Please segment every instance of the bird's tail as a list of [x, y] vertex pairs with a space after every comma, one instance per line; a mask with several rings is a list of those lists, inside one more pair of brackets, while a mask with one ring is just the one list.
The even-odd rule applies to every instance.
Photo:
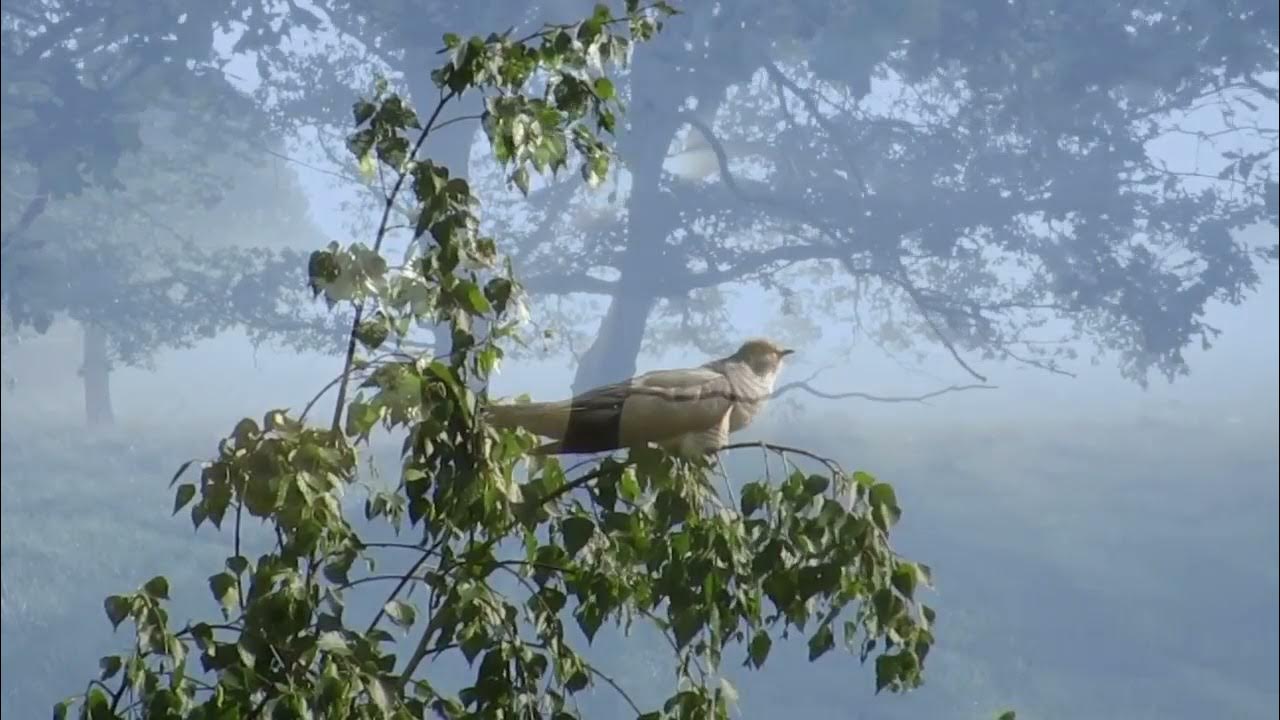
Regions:
[[508, 429], [520, 428], [540, 436], [557, 440], [563, 440], [567, 431], [570, 415], [570, 404], [566, 402], [544, 402], [540, 403], [494, 405], [488, 406], [488, 418], [490, 423], [497, 427]]

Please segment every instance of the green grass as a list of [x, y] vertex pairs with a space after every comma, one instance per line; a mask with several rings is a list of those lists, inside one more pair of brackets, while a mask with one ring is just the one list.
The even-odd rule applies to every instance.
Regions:
[[[794, 423], [753, 428], [753, 435], [836, 455], [848, 466], [865, 469], [894, 484], [906, 513], [897, 532], [901, 551], [935, 567], [940, 642], [930, 660], [926, 687], [906, 698], [873, 696], [871, 668], [859, 668], [855, 658], [830, 655], [809, 666], [801, 642], [779, 646], [763, 673], [729, 672], [741, 694], [743, 717], [987, 718], [1003, 707], [1015, 707], [1020, 718], [1112, 718], [1273, 717], [1277, 711], [1277, 455], [1275, 418], [1227, 427], [1191, 416], [1175, 422], [1022, 423], [962, 425], [935, 414], [921, 422], [884, 422], [838, 435], [820, 428], [852, 426], [816, 416], [803, 430]], [[226, 535], [193, 531], [187, 516], [170, 517], [172, 493], [165, 487], [179, 462], [210, 450], [225, 427], [121, 428], [103, 435], [30, 428], [18, 433], [6, 422], [3, 446], [2, 596], [3, 716], [40, 718], [60, 695], [80, 689], [95, 670], [98, 655], [120, 647], [127, 637], [112, 635], [101, 608], [103, 595], [133, 588], [154, 574], [169, 575], [175, 596], [175, 623], [190, 613], [215, 613], [204, 583], [228, 552]], [[649, 702], [670, 691], [659, 646], [651, 639], [613, 636], [600, 641], [600, 663]], [[735, 483], [754, 478], [758, 454], [729, 462]]]

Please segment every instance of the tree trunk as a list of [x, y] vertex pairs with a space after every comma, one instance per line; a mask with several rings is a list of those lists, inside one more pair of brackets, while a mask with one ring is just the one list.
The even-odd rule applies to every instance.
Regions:
[[652, 295], [641, 294], [626, 296], [620, 293], [614, 296], [592, 344], [582, 356], [573, 381], [572, 390], [575, 394], [609, 383], [625, 379], [635, 374], [637, 357], [642, 343], [649, 315], [656, 303], [657, 298]]
[[[697, 86], [702, 79], [691, 73], [676, 73], [655, 58], [651, 47], [648, 53], [639, 53], [633, 62], [631, 111], [628, 117], [629, 131], [617, 141], [631, 175], [631, 191], [628, 201], [627, 246], [619, 267], [621, 273], [615, 293], [591, 347], [583, 354], [572, 387], [574, 394], [633, 376], [649, 316], [663, 292], [662, 279], [668, 275], [671, 262], [683, 262], [668, 252], [666, 240], [681, 222], [672, 206], [672, 193], [661, 187], [664, 161], [676, 132], [684, 123], [677, 108], [684, 98], [692, 96], [699, 98], [699, 114], [712, 118], [723, 97], [723, 83], [711, 88]], [[683, 39], [663, 31], [652, 44], [677, 43]]]
[[593, 342], [581, 358], [572, 387], [575, 394], [601, 385], [622, 380], [635, 374], [637, 358], [651, 312], [657, 303], [662, 270], [664, 242], [671, 228], [663, 207], [667, 200], [659, 190], [662, 163], [671, 134], [664, 129], [651, 133], [650, 142], [636, 142], [631, 154], [632, 190], [628, 202], [627, 245], [620, 267], [621, 273], [616, 290]]
[[111, 366], [108, 350], [108, 337], [106, 332], [101, 326], [93, 324], [84, 324], [82, 328], [83, 332], [83, 364], [81, 370], [84, 387], [84, 397], [87, 423], [92, 427], [97, 427], [111, 425], [114, 421], [114, 413], [111, 400], [109, 379]]

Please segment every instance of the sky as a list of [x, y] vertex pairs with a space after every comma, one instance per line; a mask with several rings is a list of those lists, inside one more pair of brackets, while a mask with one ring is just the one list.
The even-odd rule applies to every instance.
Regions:
[[[1214, 304], [1206, 320], [1223, 331], [1212, 350], [1187, 349], [1191, 375], [1170, 384], [1155, 374], [1146, 390], [1120, 376], [1113, 357], [1091, 366], [1084, 346], [1080, 360], [1066, 367], [1077, 375], [1074, 379], [1012, 364], [987, 362], [967, 357], [998, 390], [951, 394], [927, 405], [877, 405], [873, 410], [863, 401], [835, 403], [853, 412], [911, 416], [940, 408], [978, 418], [1073, 414], [1175, 412], [1187, 404], [1221, 414], [1225, 423], [1237, 415], [1277, 415], [1278, 297], [1277, 265], [1261, 266], [1261, 286], [1240, 306]], [[156, 389], [171, 410], [220, 417], [235, 412], [256, 414], [264, 401], [297, 408], [338, 371], [340, 358], [249, 346], [243, 336], [234, 332], [185, 351], [170, 351], [158, 356], [155, 371], [121, 368], [112, 377], [117, 412], [123, 417], [153, 413]], [[866, 342], [856, 343], [851, 355], [839, 349], [850, 328], [827, 328], [827, 339], [801, 348], [780, 381], [800, 380], [823, 367], [815, 385], [834, 392], [857, 391], [886, 395], [918, 394], [973, 380], [940, 348], [922, 344], [926, 357], [890, 357]], [[354, 189], [336, 187], [332, 176], [322, 171], [330, 164], [307, 137], [288, 143], [292, 167], [309, 202], [311, 216], [324, 235], [313, 243], [360, 241], [347, 235], [351, 222], [344, 202], [354, 198]], [[540, 400], [566, 396], [574, 372], [568, 357], [559, 356], [543, 360], [506, 363], [491, 387], [499, 395], [527, 393]], [[1173, 169], [1196, 169], [1226, 150], [1185, 135], [1171, 137], [1151, 151]], [[731, 315], [736, 335], [745, 338], [763, 330], [757, 318], [772, 311], [764, 294], [747, 290], [736, 295]], [[640, 370], [698, 364], [709, 359], [694, 349], [674, 349], [659, 356], [641, 356]], [[247, 92], [259, 82], [252, 55], [233, 57], [226, 71]], [[1192, 123], [1211, 130], [1216, 117], [1206, 109]], [[68, 399], [79, 393], [79, 377], [65, 378]], [[473, 150], [473, 164], [488, 151], [480, 133]], [[1273, 227], [1255, 229], [1258, 242], [1275, 237]], [[298, 45], [321, 49], [330, 38], [320, 37], [318, 42], [302, 42]], [[224, 53], [228, 52], [235, 38], [228, 34], [219, 41]], [[818, 406], [830, 409], [833, 401], [812, 400]], [[668, 170], [680, 171], [679, 161], [669, 161]], [[243, 392], [209, 390], [245, 387]], [[203, 381], [189, 382], [194, 371]]]
[[[1066, 377], [1015, 364], [984, 362], [972, 356], [968, 358], [998, 390], [950, 394], [923, 406], [913, 404], [868, 406], [864, 401], [834, 403], [852, 413], [911, 417], [937, 409], [990, 418], [1110, 415], [1176, 414], [1192, 407], [1219, 414], [1225, 422], [1243, 422], [1245, 417], [1276, 417], [1280, 360], [1280, 286], [1276, 264], [1260, 266], [1260, 286], [1241, 305], [1213, 304], [1205, 320], [1222, 331], [1209, 352], [1193, 346], [1185, 352], [1192, 373], [1171, 384], [1155, 373], [1146, 389], [1120, 376], [1113, 357], [1091, 365], [1089, 348], [1081, 346], [1081, 359], [1066, 366], [1076, 377]], [[130, 394], [148, 395], [143, 387], [181, 385], [181, 378], [196, 367], [204, 378], [234, 386], [239, 377], [255, 389], [248, 395], [259, 401], [265, 396], [281, 405], [296, 406], [310, 397], [310, 389], [328, 381], [340, 366], [337, 356], [306, 356], [264, 348], [247, 352], [243, 338], [228, 335], [188, 352], [170, 353], [159, 361], [157, 374], [123, 369], [114, 376], [120, 411], [126, 411]], [[856, 343], [853, 353], [846, 355], [835, 345], [848, 336], [850, 328], [829, 328], [827, 340], [801, 348], [779, 382], [801, 379], [824, 367], [814, 385], [835, 392], [858, 391], [883, 395], [911, 395], [974, 381], [939, 347], [922, 344], [926, 357], [891, 357], [866, 342]], [[293, 166], [310, 204], [311, 217], [329, 239], [350, 243], [346, 228], [351, 224], [344, 202], [354, 197], [354, 191], [335, 186], [333, 177], [319, 170], [329, 164], [309, 142], [289, 143]], [[567, 356], [506, 363], [491, 386], [497, 395], [528, 393], [537, 400], [566, 397], [574, 373]], [[1177, 171], [1217, 167], [1220, 153], [1233, 147], [1213, 146], [1190, 135], [1173, 135], [1150, 149], [1155, 157]], [[748, 290], [737, 295], [731, 314], [736, 331], [744, 339], [763, 330], [756, 318], [771, 311], [763, 294]], [[694, 349], [675, 349], [656, 357], [641, 356], [639, 370], [699, 364], [709, 359]], [[256, 73], [250, 58], [236, 59], [228, 69], [251, 89]], [[1210, 107], [1191, 118], [1190, 128], [1215, 129], [1216, 115]], [[202, 388], [186, 388], [165, 394], [176, 404], [200, 405], [193, 394]], [[1265, 226], [1245, 231], [1257, 245], [1274, 238], [1275, 228]], [[478, 133], [471, 162], [484, 161], [487, 145]], [[829, 410], [834, 402], [812, 399], [815, 405]], [[682, 171], [677, 159], [667, 164], [670, 171]], [[1266, 123], [1264, 108], [1256, 119]]]

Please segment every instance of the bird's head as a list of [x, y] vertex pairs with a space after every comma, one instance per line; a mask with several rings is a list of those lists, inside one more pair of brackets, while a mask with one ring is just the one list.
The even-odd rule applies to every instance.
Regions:
[[747, 341], [734, 353], [733, 358], [746, 364], [758, 375], [771, 378], [777, 375], [780, 369], [784, 358], [793, 353], [792, 349], [785, 348], [767, 339], [756, 338]]

